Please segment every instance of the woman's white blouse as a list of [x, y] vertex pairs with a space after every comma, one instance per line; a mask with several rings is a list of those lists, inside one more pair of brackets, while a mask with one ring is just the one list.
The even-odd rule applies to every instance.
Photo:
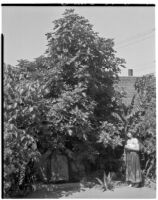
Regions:
[[137, 138], [133, 138], [128, 140], [127, 141], [127, 147], [137, 150], [139, 150], [139, 143]]

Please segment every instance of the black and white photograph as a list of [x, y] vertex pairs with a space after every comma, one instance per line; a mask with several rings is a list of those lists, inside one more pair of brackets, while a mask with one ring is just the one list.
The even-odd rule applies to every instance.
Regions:
[[1, 139], [2, 145], [2, 199], [44, 199], [57, 199], [61, 198], [68, 199], [156, 199], [156, 65], [155, 50], [156, 46], [155, 21], [155, 4], [74, 4], [30, 4], [2, 4], [2, 33], [1, 37], [2, 55], [2, 135]]

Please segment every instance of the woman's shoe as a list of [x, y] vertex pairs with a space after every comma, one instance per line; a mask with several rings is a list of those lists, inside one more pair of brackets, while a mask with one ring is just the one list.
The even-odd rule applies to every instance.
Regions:
[[138, 188], [140, 187], [140, 184], [138, 183], [134, 184], [133, 183], [133, 187]]

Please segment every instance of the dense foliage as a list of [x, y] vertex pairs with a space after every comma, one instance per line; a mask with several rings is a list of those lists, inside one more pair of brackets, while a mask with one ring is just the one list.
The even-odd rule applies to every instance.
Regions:
[[[4, 193], [8, 195], [12, 194], [16, 194], [19, 189], [19, 187], [23, 182], [24, 176], [22, 173], [26, 167], [28, 163], [32, 160], [37, 160], [39, 156], [39, 152], [37, 150], [36, 144], [36, 140], [26, 127], [19, 127], [25, 123], [25, 119], [29, 124], [29, 119], [31, 122], [34, 118], [34, 112], [32, 105], [34, 102], [32, 101], [33, 95], [31, 95], [32, 86], [30, 90], [29, 87], [33, 83], [28, 83], [27, 88], [25, 84], [19, 77], [20, 73], [15, 69], [10, 66], [4, 66], [4, 109], [4, 167]], [[20, 124], [19, 120], [24, 123]], [[24, 94], [25, 91], [25, 96]]]
[[135, 133], [136, 131], [138, 137], [143, 145], [144, 155], [144, 160], [143, 167], [145, 176], [149, 178], [156, 179], [156, 80], [154, 76], [155, 75], [149, 75], [143, 77], [136, 82], [135, 86], [138, 93], [138, 97], [139, 101], [137, 101], [136, 105], [139, 112], [139, 123], [136, 124], [135, 129]]

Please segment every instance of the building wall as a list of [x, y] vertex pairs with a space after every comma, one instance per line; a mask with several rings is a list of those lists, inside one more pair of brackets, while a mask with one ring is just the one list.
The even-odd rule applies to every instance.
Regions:
[[135, 83], [137, 79], [138, 78], [140, 77], [126, 76], [128, 77], [119, 77], [119, 81], [118, 84], [119, 90], [122, 90], [126, 92], [126, 98], [123, 98], [123, 102], [127, 105], [129, 105], [131, 102], [133, 95], [136, 93], [135, 88]]

